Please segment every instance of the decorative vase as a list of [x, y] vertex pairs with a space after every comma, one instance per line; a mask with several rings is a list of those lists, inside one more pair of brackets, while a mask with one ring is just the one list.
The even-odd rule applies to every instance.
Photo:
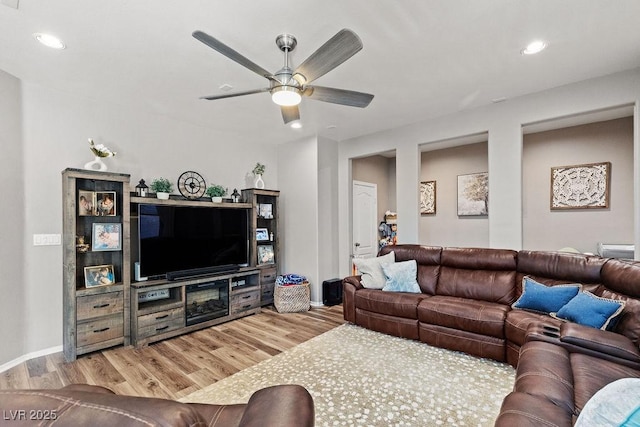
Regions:
[[163, 200], [168, 200], [170, 194], [166, 192], [157, 192], [156, 195], [157, 198]]
[[97, 156], [95, 156], [94, 160], [89, 162], [84, 165], [84, 168], [90, 170], [103, 171], [107, 171], [107, 165], [102, 161], [101, 157]]
[[221, 203], [222, 201], [222, 197], [220, 196], [212, 196], [211, 198], [212, 202], [217, 203]]
[[254, 183], [254, 187], [259, 189], [263, 189], [265, 188], [265, 184], [262, 178], [262, 176], [261, 174], [257, 174]]

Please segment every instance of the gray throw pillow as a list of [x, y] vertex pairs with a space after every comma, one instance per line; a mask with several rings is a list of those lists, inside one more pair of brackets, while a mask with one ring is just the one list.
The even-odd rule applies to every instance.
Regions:
[[391, 252], [385, 255], [373, 258], [354, 258], [353, 262], [361, 275], [361, 283], [365, 288], [374, 289], [381, 289], [385, 286], [386, 278], [382, 266], [392, 264], [395, 262], [395, 252]]

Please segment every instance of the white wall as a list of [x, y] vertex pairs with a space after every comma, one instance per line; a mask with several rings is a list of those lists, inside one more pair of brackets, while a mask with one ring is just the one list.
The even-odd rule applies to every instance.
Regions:
[[[344, 218], [340, 225], [340, 270], [342, 275], [349, 274], [350, 205], [349, 201], [350, 159], [379, 153], [395, 149], [397, 154], [397, 186], [398, 214], [403, 226], [399, 228], [399, 239], [404, 242], [416, 241], [419, 234], [419, 159], [418, 148], [421, 144], [432, 143], [458, 137], [488, 132], [489, 202], [489, 247], [522, 249], [522, 126], [526, 124], [629, 104], [637, 104], [640, 99], [640, 68], [623, 72], [572, 84], [475, 109], [341, 142], [339, 153], [339, 200], [340, 218]], [[634, 172], [637, 177], [640, 164], [638, 148], [638, 133], [636, 129], [634, 137]], [[634, 222], [635, 247], [640, 247], [640, 215], [636, 214]], [[635, 183], [635, 212], [640, 205], [637, 178]]]
[[28, 238], [25, 234], [24, 215], [26, 194], [22, 170], [24, 165], [22, 136], [21, 132], [22, 116], [21, 89], [20, 80], [0, 70], [0, 146], [2, 150], [0, 157], [0, 180], [4, 187], [4, 201], [0, 210], [0, 340], [0, 366], [4, 362], [18, 357], [25, 353], [25, 338], [28, 318], [24, 310], [26, 302], [26, 290], [24, 278], [23, 255]]
[[338, 213], [338, 175], [337, 170], [338, 142], [325, 138], [318, 138], [318, 236], [319, 240], [318, 245], [318, 277], [319, 285], [312, 299], [318, 305], [323, 299], [322, 290], [320, 286], [322, 281], [339, 277], [338, 253], [335, 249], [338, 242], [338, 230], [336, 226], [339, 220]]
[[[18, 82], [2, 74], [0, 88], [9, 95], [1, 97], [0, 108], [9, 112], [3, 116], [2, 132], [10, 143], [3, 143], [2, 168], [3, 183], [14, 183], [6, 189], [11, 198], [11, 208], [2, 210], [2, 224], [14, 224], [0, 240], [0, 249], [10, 254], [0, 261], [3, 294], [2, 303], [13, 307], [1, 311], [10, 318], [0, 329], [0, 340], [4, 343], [15, 343], [18, 337], [24, 337], [24, 346], [3, 345], [0, 351], [0, 365], [9, 361], [16, 354], [21, 355], [59, 346], [62, 342], [62, 246], [32, 247], [32, 234], [37, 233], [62, 233], [61, 171], [68, 167], [80, 168], [93, 157], [88, 147], [87, 138], [91, 137], [118, 152], [117, 157], [106, 159], [109, 170], [132, 174], [132, 187], [141, 177], [150, 182], [153, 177], [163, 176], [175, 181], [182, 172], [192, 170], [200, 172], [208, 183], [214, 182], [233, 188], [246, 188], [245, 177], [258, 160], [266, 166], [265, 180], [267, 188], [278, 189], [276, 150], [257, 141], [251, 143], [207, 129], [128, 107], [70, 95], [38, 86], [23, 83], [20, 96]], [[20, 141], [20, 125], [24, 132]], [[22, 123], [18, 125], [20, 110]]]

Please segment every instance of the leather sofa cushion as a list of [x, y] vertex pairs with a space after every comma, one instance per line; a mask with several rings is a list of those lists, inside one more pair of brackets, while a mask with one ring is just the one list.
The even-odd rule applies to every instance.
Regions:
[[5, 408], [25, 410], [27, 414], [31, 411], [54, 411], [56, 418], [55, 425], [60, 427], [86, 425], [104, 426], [111, 425], [120, 427], [148, 425], [167, 426], [189, 426], [206, 424], [196, 409], [189, 405], [169, 400], [127, 396], [125, 397], [101, 391], [95, 392], [64, 389], [56, 390], [0, 390], [0, 400]]
[[544, 398], [572, 414], [574, 407], [574, 378], [569, 352], [560, 346], [540, 341], [530, 341], [521, 346], [514, 391], [526, 393]]
[[541, 314], [519, 309], [513, 309], [507, 313], [505, 323], [505, 335], [507, 340], [520, 346], [522, 346], [525, 342], [525, 338], [528, 327], [533, 323], [539, 322], [558, 327], [564, 322], [544, 314]]
[[579, 413], [590, 398], [598, 391], [607, 385], [619, 379], [626, 378], [640, 378], [640, 371], [609, 361], [579, 353], [571, 353], [571, 366], [573, 373], [574, 393], [574, 397], [576, 413]]
[[640, 284], [638, 278], [640, 275], [640, 262], [634, 262], [610, 259], [606, 262], [602, 269], [602, 286], [595, 290], [594, 294], [606, 298], [619, 299], [625, 301], [625, 306], [617, 324], [613, 331], [617, 332], [631, 339], [636, 345], [640, 345]]
[[444, 248], [442, 254], [442, 265], [440, 271], [440, 275], [437, 286], [437, 295], [451, 296], [493, 302], [510, 305], [517, 299], [514, 285], [516, 274], [516, 258], [517, 252], [509, 250], [466, 248]]
[[394, 292], [390, 292], [368, 289], [361, 289], [355, 292], [355, 307], [366, 311], [404, 318], [417, 319], [417, 307], [419, 302], [426, 298], [430, 298], [427, 295], [421, 294]]
[[543, 397], [530, 395], [531, 394], [520, 392], [513, 392], [506, 396], [503, 401], [499, 415], [493, 427], [536, 427], [545, 426], [568, 427], [572, 426], [573, 420], [572, 413], [563, 408], [559, 407]]
[[422, 300], [418, 306], [418, 318], [420, 322], [456, 329], [499, 338], [504, 338], [504, 323], [506, 315], [509, 310], [509, 306], [501, 304], [455, 297], [439, 296], [435, 296]]
[[419, 340], [428, 344], [434, 346], [462, 352], [476, 356], [501, 361], [505, 361], [505, 340], [471, 332], [425, 323], [419, 323]]
[[517, 271], [523, 275], [527, 275], [555, 280], [561, 283], [568, 283], [566, 282], [587, 284], [600, 282], [600, 273], [606, 259], [594, 256], [562, 252], [556, 252], [534, 251], [520, 250], [518, 254]]

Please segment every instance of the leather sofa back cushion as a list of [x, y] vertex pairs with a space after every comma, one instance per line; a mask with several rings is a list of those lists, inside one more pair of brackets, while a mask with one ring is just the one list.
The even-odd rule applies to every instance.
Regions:
[[566, 282], [588, 284], [595, 284], [600, 283], [601, 279], [600, 273], [606, 259], [598, 257], [571, 253], [531, 251], [523, 250], [518, 253], [517, 271], [523, 275], [528, 275]]
[[415, 260], [418, 265], [417, 279], [421, 289], [422, 293], [429, 295], [435, 295], [436, 291], [436, 286], [439, 278], [442, 247], [435, 247], [416, 245], [405, 244], [397, 246], [386, 246], [381, 249], [379, 255], [384, 255], [394, 250], [396, 262]]
[[625, 301], [625, 307], [617, 324], [613, 331], [623, 334], [633, 341], [636, 345], [640, 345], [640, 262], [635, 262], [612, 259], [606, 262], [602, 269], [602, 286], [595, 290], [594, 294], [606, 298], [619, 299]]
[[439, 280], [437, 286], [437, 295], [443, 295], [474, 299], [510, 305], [515, 301], [516, 256], [517, 252], [509, 250], [464, 248], [445, 248], [442, 252], [442, 263]]

